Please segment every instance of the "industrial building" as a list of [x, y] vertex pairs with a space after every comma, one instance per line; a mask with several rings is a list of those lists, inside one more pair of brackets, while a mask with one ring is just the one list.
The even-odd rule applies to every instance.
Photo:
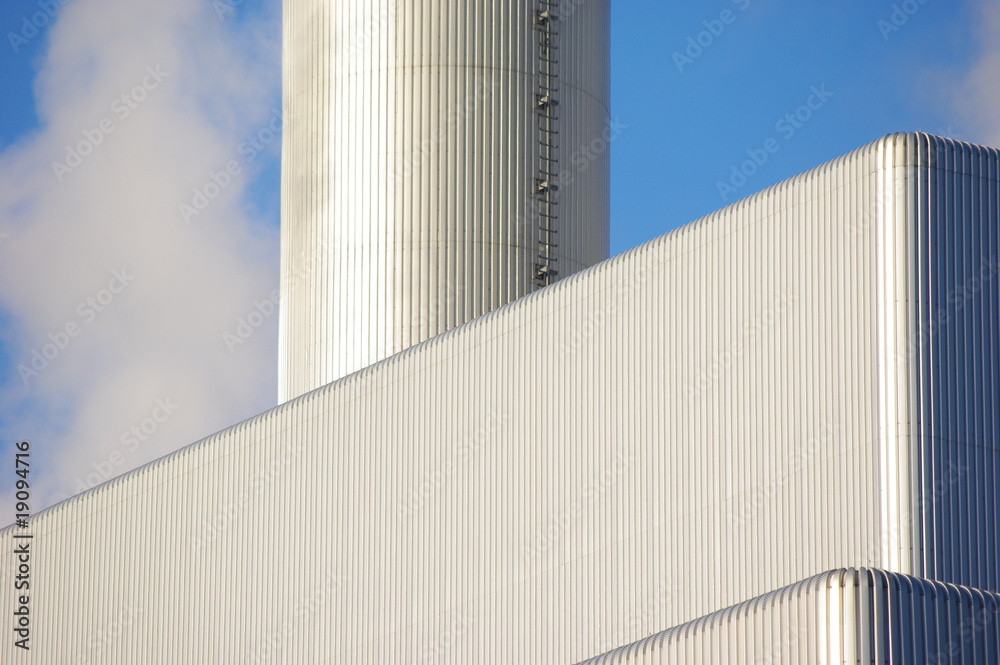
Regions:
[[[567, 155], [601, 134], [606, 117], [606, 3], [466, 3], [287, 0], [285, 94], [292, 104], [283, 175], [282, 404], [33, 516], [34, 640], [31, 653], [0, 645], [3, 663], [656, 663], [997, 663], [1000, 658], [1000, 274], [1000, 151], [915, 132], [887, 136], [606, 261], [607, 161], [578, 176]], [[439, 124], [465, 97], [481, 78], [494, 90], [467, 119]], [[3, 574], [12, 570], [16, 528], [0, 531]], [[544, 143], [551, 122], [559, 122], [569, 143]], [[583, 36], [605, 52], [573, 55]], [[545, 51], [562, 47], [555, 77]], [[420, 161], [399, 183], [392, 174]]]
[[363, 1], [292, 0], [284, 3], [284, 98], [289, 118], [283, 144], [282, 193], [282, 307], [280, 315], [279, 401], [286, 401], [398, 352], [609, 257], [609, 151], [589, 148], [609, 127], [609, 3], [605, 0], [500, 0], [478, 4], [461, 0]]

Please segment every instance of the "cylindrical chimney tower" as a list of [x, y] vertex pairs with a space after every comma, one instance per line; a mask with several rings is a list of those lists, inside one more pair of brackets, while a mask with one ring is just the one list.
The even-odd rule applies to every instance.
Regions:
[[283, 402], [348, 374], [605, 259], [608, 253], [609, 177], [609, 0], [284, 0], [284, 99], [286, 118], [282, 162], [281, 287], [279, 397]]

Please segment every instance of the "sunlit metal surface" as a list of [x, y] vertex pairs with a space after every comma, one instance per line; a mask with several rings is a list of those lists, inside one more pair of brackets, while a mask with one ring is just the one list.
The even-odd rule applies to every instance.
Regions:
[[[364, 367], [527, 294], [556, 277], [561, 279], [608, 257], [610, 115], [609, 110], [609, 0], [563, 2], [557, 18], [541, 23], [536, 13], [545, 2], [518, 0], [417, 0], [402, 2], [383, 0], [286, 0], [284, 7], [284, 96], [286, 111], [282, 172], [282, 283], [281, 287], [279, 401], [290, 399]], [[550, 50], [542, 50], [543, 30], [559, 33]], [[539, 96], [549, 94], [555, 98], [540, 107]], [[539, 125], [542, 114], [558, 119]], [[539, 252], [552, 256], [540, 266]], [[553, 189], [537, 190], [542, 179]]]
[[[35, 639], [32, 662], [165, 662], [414, 663], [575, 663], [828, 570], [847, 566], [879, 568], [1000, 592], [997, 521], [1000, 312], [1000, 186], [996, 151], [919, 134], [892, 135], [776, 186], [67, 501], [33, 518]], [[10, 588], [14, 529], [0, 532], [4, 589]], [[0, 642], [0, 662], [29, 663], [6, 639]], [[826, 633], [841, 630], [828, 613]]]

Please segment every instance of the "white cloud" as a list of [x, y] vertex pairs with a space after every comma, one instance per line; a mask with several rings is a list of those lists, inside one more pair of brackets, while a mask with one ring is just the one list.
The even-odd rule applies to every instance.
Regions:
[[[0, 155], [0, 232], [7, 234], [0, 246], [0, 302], [8, 324], [0, 332], [12, 362], [0, 394], [0, 418], [6, 423], [4, 453], [15, 438], [32, 440], [33, 510], [75, 492], [110, 468], [115, 476], [273, 405], [276, 393], [276, 316], [269, 317], [253, 337], [230, 353], [222, 337], [277, 287], [277, 231], [272, 220], [256, 219], [249, 185], [262, 160], [247, 165], [237, 150], [241, 140], [267, 126], [279, 101], [280, 5], [272, 2], [274, 15], [221, 19], [205, 0], [150, 1], [74, 0], [63, 7], [49, 30], [47, 51], [35, 81], [35, 100], [41, 128]], [[205, 188], [216, 197], [186, 224], [179, 209]], [[52, 356], [36, 375], [19, 371], [21, 365], [30, 368], [34, 351]], [[228, 181], [221, 173], [233, 159], [240, 171]], [[269, 146], [273, 161], [280, 141]], [[136, 427], [144, 440], [129, 434]]]
[[1000, 147], [1000, 50], [1000, 4], [992, 0], [983, 0], [979, 5], [976, 18], [976, 40], [979, 50], [970, 70], [960, 79], [953, 96], [955, 111], [963, 121], [963, 129], [967, 129], [971, 135], [961, 138], [978, 143]]

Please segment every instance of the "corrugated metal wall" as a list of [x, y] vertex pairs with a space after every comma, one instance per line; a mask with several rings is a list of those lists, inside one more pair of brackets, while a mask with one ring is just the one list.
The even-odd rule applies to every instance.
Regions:
[[[469, 663], [573, 663], [826, 570], [852, 565], [889, 568], [906, 574], [925, 565], [898, 524], [919, 499], [915, 439], [897, 438], [916, 384], [906, 357], [891, 364], [886, 353], [906, 342], [914, 261], [904, 257], [916, 216], [889, 215], [924, 177], [903, 148], [926, 138], [896, 134], [763, 192], [452, 331], [50, 509], [33, 520], [37, 662], [130, 663], [156, 653], [162, 662]], [[967, 570], [970, 587], [997, 580], [996, 523], [938, 509], [939, 534], [959, 533], [956, 545], [938, 548], [937, 572], [955, 571], [960, 556], [980, 564]], [[996, 179], [971, 171], [950, 186], [996, 202]], [[945, 206], [932, 222], [944, 228], [973, 221]], [[0, 532], [5, 572], [11, 566], [12, 529]], [[967, 354], [952, 360], [969, 372], [990, 361]], [[2, 662], [27, 662], [6, 641], [0, 644]], [[942, 507], [972, 501], [961, 483]], [[994, 514], [984, 491], [976, 515]], [[976, 149], [948, 143], [955, 155]], [[997, 391], [996, 372], [984, 390]]]
[[843, 569], [828, 572], [669, 630], [589, 660], [580, 665], [603, 665], [730, 664], [839, 665], [846, 663], [901, 665], [992, 665], [1000, 660], [1000, 595], [874, 569]]
[[[282, 282], [279, 401], [285, 401], [384, 358], [533, 291], [543, 223], [536, 208], [540, 145], [536, 99], [541, 89], [539, 32], [535, 14], [549, 0], [416, 0], [401, 2], [394, 0], [287, 0], [284, 5], [284, 95], [287, 112], [282, 178]], [[564, 175], [554, 196], [558, 205], [556, 266], [562, 278], [608, 257], [609, 107], [609, 0], [557, 2], [558, 108], [558, 170]]]
[[911, 138], [904, 147], [925, 165], [910, 199], [918, 217], [910, 243], [919, 258], [912, 275], [915, 328], [906, 353], [914, 362], [915, 397], [908, 431], [916, 443], [912, 452], [919, 481], [921, 503], [928, 509], [915, 521], [920, 527], [913, 541], [926, 560], [920, 575], [1000, 590], [1000, 537], [998, 533], [1000, 496], [1000, 168], [1000, 151], [923, 135]]

